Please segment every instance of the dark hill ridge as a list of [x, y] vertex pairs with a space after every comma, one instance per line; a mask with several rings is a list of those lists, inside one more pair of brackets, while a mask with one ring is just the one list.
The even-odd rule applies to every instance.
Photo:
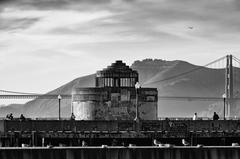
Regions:
[[[159, 96], [186, 96], [209, 97], [221, 97], [224, 91], [224, 78], [225, 70], [219, 70], [206, 68], [199, 66], [193, 65], [189, 63], [182, 61], [171, 61], [146, 59], [141, 61], [136, 61], [132, 64], [131, 68], [138, 71], [140, 78], [140, 83], [145, 87], [154, 87], [158, 88]], [[213, 104], [216, 102], [196, 101], [186, 100], [182, 101], [174, 100], [159, 100], [159, 116], [191, 116], [195, 112], [200, 112], [208, 109], [209, 105]], [[20, 112], [16, 115], [23, 113], [28, 117], [58, 117], [58, 99], [36, 99], [29, 102], [22, 106], [18, 106], [18, 111], [14, 108], [14, 112]], [[77, 87], [90, 87], [95, 85], [95, 74], [93, 74], [88, 76], [80, 77], [46, 94], [71, 94], [72, 88]], [[63, 99], [61, 104], [62, 112], [62, 116], [69, 117], [71, 108], [71, 99]], [[184, 75], [177, 78], [170, 78], [195, 69], [200, 69], [198, 70]], [[4, 108], [0, 108], [0, 115], [5, 116], [7, 111], [1, 111]], [[9, 113], [12, 109], [8, 109]]]

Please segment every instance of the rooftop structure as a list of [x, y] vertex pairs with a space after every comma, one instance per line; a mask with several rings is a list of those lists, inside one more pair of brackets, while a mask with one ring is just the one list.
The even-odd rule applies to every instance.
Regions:
[[121, 61], [116, 61], [116, 62], [101, 71], [97, 71], [96, 76], [96, 87], [135, 87], [135, 83], [138, 82], [138, 75], [137, 71], [131, 69], [131, 68]]
[[[72, 93], [72, 100], [73, 112], [76, 116], [76, 120], [133, 120], [136, 116], [137, 109], [139, 111], [139, 115], [140, 119], [145, 120], [157, 120], [157, 97], [158, 93], [156, 88], [135, 88], [135, 84], [139, 81], [138, 72], [132, 69], [121, 61], [117, 61], [101, 71], [97, 71], [96, 76], [96, 87], [79, 88], [75, 88]], [[138, 107], [138, 109], [135, 108]]]

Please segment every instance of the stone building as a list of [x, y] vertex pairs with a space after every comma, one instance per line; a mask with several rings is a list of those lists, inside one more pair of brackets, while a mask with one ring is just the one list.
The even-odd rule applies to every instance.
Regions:
[[95, 83], [96, 87], [79, 88], [75, 88], [72, 93], [72, 102], [73, 112], [76, 117], [76, 120], [133, 120], [136, 116], [136, 104], [138, 107], [138, 113], [141, 120], [157, 120], [157, 105], [158, 93], [156, 88], [140, 88], [136, 89], [135, 85], [138, 81], [138, 72], [129, 68], [126, 64], [121, 61], [117, 61], [101, 71], [96, 72], [96, 81]]

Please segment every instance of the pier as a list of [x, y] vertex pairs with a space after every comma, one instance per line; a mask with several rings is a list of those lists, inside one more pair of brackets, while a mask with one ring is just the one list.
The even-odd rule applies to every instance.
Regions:
[[132, 146], [134, 147], [103, 147], [105, 148], [99, 147], [53, 147], [51, 148], [35, 147], [15, 148], [17, 147], [9, 148], [0, 148], [0, 158], [3, 159], [54, 159], [113, 159], [143, 159], [141, 158], [154, 159], [160, 158], [163, 159], [189, 159], [193, 158], [196, 159], [218, 159], [223, 158], [240, 159], [240, 146], [233, 147], [229, 146], [213, 147], [215, 146], [198, 147], [194, 146], [188, 147], [181, 146], [167, 147], [152, 147], [154, 146], [148, 147], [139, 147]]

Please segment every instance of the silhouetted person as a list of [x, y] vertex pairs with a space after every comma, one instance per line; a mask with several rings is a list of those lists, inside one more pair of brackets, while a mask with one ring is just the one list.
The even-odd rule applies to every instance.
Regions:
[[7, 114], [6, 117], [6, 119], [10, 119], [9, 116], [9, 114]]
[[7, 114], [6, 118], [10, 120], [13, 120], [13, 116], [11, 112], [10, 114]]
[[214, 111], [213, 120], [218, 120], [219, 118], [218, 114], [215, 112]]
[[75, 120], [75, 116], [72, 112], [70, 119], [71, 120]]
[[13, 114], [11, 112], [9, 117], [11, 121], [12, 119], [13, 121]]
[[19, 121], [25, 121], [26, 118], [25, 118], [23, 114], [21, 114], [19, 119], [21, 120]]

